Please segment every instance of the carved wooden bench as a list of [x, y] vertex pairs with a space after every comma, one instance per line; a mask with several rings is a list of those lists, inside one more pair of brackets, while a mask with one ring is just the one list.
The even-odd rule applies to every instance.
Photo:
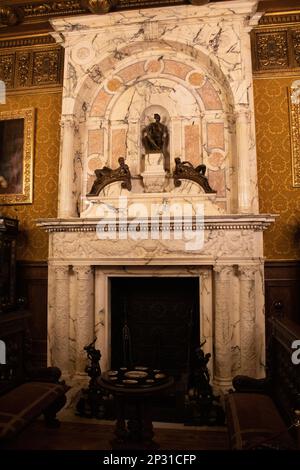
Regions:
[[[235, 450], [270, 449], [295, 450], [297, 447], [297, 443], [289, 433], [289, 428], [282, 418], [276, 406], [271, 397], [266, 394], [260, 393], [235, 392], [228, 394], [225, 398], [225, 408], [231, 449]], [[300, 423], [300, 416], [295, 415], [295, 426], [297, 421]]]
[[58, 427], [60, 423], [56, 418], [56, 414], [64, 405], [66, 401], [66, 391], [70, 388], [63, 383], [58, 383], [58, 378], [60, 375], [60, 370], [52, 367], [47, 369], [43, 369], [40, 377], [36, 377], [32, 380], [19, 385], [0, 396], [0, 439], [2, 449], [7, 440], [13, 437], [21, 431], [30, 423], [41, 415], [44, 415], [46, 425], [50, 427]]
[[269, 341], [267, 350], [268, 378], [264, 379], [255, 379], [244, 376], [238, 376], [233, 379], [233, 387], [235, 392], [228, 394], [225, 398], [225, 405], [231, 449], [257, 449], [261, 448], [282, 449], [291, 449], [300, 448], [300, 364], [293, 364], [291, 357], [293, 352], [292, 344], [295, 339], [300, 339], [300, 326], [283, 318], [271, 318], [268, 322]]

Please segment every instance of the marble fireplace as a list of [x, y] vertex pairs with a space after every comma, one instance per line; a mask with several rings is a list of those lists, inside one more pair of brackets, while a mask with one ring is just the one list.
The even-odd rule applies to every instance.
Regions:
[[[95, 337], [102, 354], [101, 365], [103, 371], [111, 366], [111, 318], [110, 279], [116, 277], [194, 277], [199, 279], [199, 316], [200, 340], [206, 339], [204, 350], [212, 355], [210, 363], [212, 382], [217, 389], [228, 390], [234, 375], [243, 374], [259, 377], [264, 376], [264, 319], [263, 232], [274, 220], [274, 216], [259, 214], [250, 43], [249, 33], [258, 20], [256, 0], [240, 0], [198, 6], [188, 5], [53, 19], [54, 37], [65, 49], [65, 63], [62, 107], [58, 218], [38, 220], [38, 225], [49, 233], [48, 358], [50, 365], [58, 365], [69, 380], [85, 377], [86, 358], [83, 349]], [[168, 163], [163, 165], [165, 154], [150, 154], [143, 145], [142, 132], [153, 119], [154, 114], [159, 114], [162, 123], [168, 130]], [[98, 195], [90, 195], [95, 178], [94, 170], [106, 167], [117, 169], [119, 157], [124, 157], [131, 174], [131, 191], [118, 180], [102, 189]], [[175, 157], [194, 165], [206, 165], [206, 178], [214, 192], [208, 193], [196, 182], [184, 180], [176, 187], [173, 177]], [[200, 238], [192, 248], [186, 246], [197, 232]], [[181, 219], [183, 207], [188, 209], [188, 216]]]

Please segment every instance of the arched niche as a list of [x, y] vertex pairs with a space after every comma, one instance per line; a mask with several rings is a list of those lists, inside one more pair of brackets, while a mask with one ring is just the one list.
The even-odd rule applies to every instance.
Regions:
[[[106, 70], [98, 84], [88, 76], [82, 88], [82, 94], [77, 100], [75, 108], [78, 112], [79, 130], [83, 160], [83, 183], [81, 187], [82, 194], [87, 194], [93, 182], [93, 170], [107, 165], [116, 169], [119, 156], [124, 156], [129, 164], [133, 176], [138, 176], [143, 171], [141, 136], [145, 109], [160, 106], [167, 110], [170, 139], [169, 150], [170, 156], [170, 170], [174, 165], [174, 158], [180, 157], [196, 165], [203, 162], [207, 165], [209, 177], [218, 188], [220, 203], [228, 211], [234, 192], [235, 143], [235, 126], [232, 117], [233, 103], [225, 79], [220, 71], [213, 77], [214, 65], [211, 70], [207, 69], [207, 60], [203, 63], [196, 62], [195, 57], [186, 57], [182, 51], [177, 55], [165, 53], [162, 60], [158, 53], [150, 58], [149, 51], [145, 51], [134, 58], [127, 57], [119, 62], [114, 70]], [[99, 146], [95, 149], [96, 136]]]

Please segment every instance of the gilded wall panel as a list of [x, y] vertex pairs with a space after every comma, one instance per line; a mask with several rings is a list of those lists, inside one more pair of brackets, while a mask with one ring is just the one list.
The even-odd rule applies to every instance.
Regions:
[[258, 172], [260, 207], [260, 212], [279, 214], [277, 221], [264, 234], [264, 240], [265, 256], [269, 259], [299, 259], [300, 253], [300, 188], [293, 188], [291, 147], [290, 140], [289, 95], [289, 87], [296, 77], [290, 78], [281, 78], [255, 79], [254, 83], [258, 168]]
[[48, 235], [36, 227], [35, 220], [42, 217], [57, 217], [57, 211], [58, 165], [59, 155], [59, 150], [60, 128], [59, 124], [61, 109], [61, 91], [54, 93], [38, 93], [30, 95], [7, 96], [7, 105], [0, 105], [0, 111], [8, 111], [30, 107], [35, 108], [36, 116], [36, 129], [34, 143], [35, 147], [34, 168], [33, 197], [33, 203], [28, 205], [0, 206], [0, 214], [18, 218], [20, 222], [20, 232], [18, 242], [18, 248], [17, 259], [31, 261], [40, 260], [46, 260], [48, 255]]

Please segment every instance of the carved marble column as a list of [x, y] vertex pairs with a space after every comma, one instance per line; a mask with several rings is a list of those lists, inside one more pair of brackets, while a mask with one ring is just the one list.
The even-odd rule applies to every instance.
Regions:
[[64, 116], [61, 121], [61, 139], [60, 152], [59, 175], [58, 217], [63, 218], [72, 217], [76, 217], [76, 201], [74, 201], [73, 193], [74, 177], [74, 167], [73, 154], [75, 125], [73, 116]]
[[215, 352], [214, 371], [214, 385], [224, 391], [228, 390], [232, 386], [231, 363], [231, 329], [230, 318], [231, 296], [231, 286], [232, 288], [231, 278], [233, 274], [233, 270], [232, 266], [214, 266], [215, 282], [214, 281], [215, 292], [215, 324], [214, 347]]
[[241, 374], [252, 376], [252, 377], [256, 377], [256, 322], [255, 299], [255, 275], [257, 268], [253, 266], [239, 266], [240, 280], [240, 331], [241, 365]]
[[85, 375], [85, 368], [87, 364], [86, 353], [85, 355], [84, 347], [93, 341], [95, 332], [94, 315], [94, 270], [92, 266], [78, 265], [79, 266], [72, 266], [76, 277], [76, 303], [75, 307], [76, 311], [75, 339], [76, 343], [76, 348], [75, 367], [76, 375]]
[[54, 285], [53, 289], [54, 293], [53, 297], [55, 305], [54, 306], [54, 316], [52, 324], [52, 329], [49, 333], [51, 344], [50, 348], [51, 352], [51, 365], [59, 367], [61, 369], [63, 376], [68, 375], [69, 371], [69, 266], [63, 265], [65, 266], [56, 266], [53, 268], [54, 274]]

